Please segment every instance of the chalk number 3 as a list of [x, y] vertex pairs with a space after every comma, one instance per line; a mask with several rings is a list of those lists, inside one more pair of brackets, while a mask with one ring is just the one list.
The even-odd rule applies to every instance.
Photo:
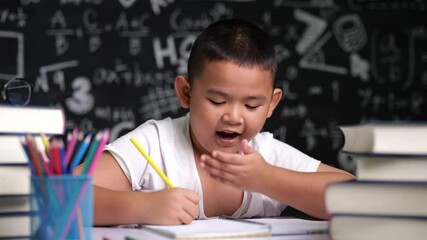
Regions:
[[95, 100], [93, 96], [90, 92], [91, 88], [91, 83], [89, 79], [85, 77], [79, 77], [73, 80], [72, 85], [73, 92], [71, 97], [66, 99], [66, 104], [69, 110], [73, 113], [78, 115], [82, 115], [87, 113], [93, 109], [95, 104]]

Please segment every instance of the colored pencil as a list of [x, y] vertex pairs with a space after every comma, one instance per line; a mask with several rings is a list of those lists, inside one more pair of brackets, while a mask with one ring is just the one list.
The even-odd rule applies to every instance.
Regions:
[[41, 165], [43, 168], [45, 173], [49, 176], [53, 175], [53, 170], [52, 170], [46, 155], [45, 156], [45, 152], [39, 149], [38, 150], [39, 156], [41, 160]]
[[64, 161], [64, 165], [68, 168], [70, 163], [71, 158], [78, 139], [79, 131], [78, 127], [76, 126], [73, 130], [73, 131], [68, 142]]
[[31, 134], [26, 134], [26, 142], [30, 156], [30, 159], [33, 164], [35, 171], [38, 176], [42, 176], [43, 174], [43, 173], [40, 160], [38, 156], [36, 147]]
[[54, 170], [54, 174], [62, 174], [62, 169], [60, 157], [60, 153], [59, 144], [57, 141], [57, 139], [52, 139], [49, 150], [50, 157], [52, 164], [52, 166]]
[[27, 144], [25, 142], [21, 142], [21, 144], [27, 157], [29, 167], [30, 167], [31, 174], [35, 175], [36, 174], [35, 167], [32, 161], [31, 157]]
[[111, 130], [107, 129], [103, 132], [103, 134], [102, 138], [100, 142], [90, 165], [88, 169], [87, 174], [93, 174], [93, 172], [102, 153], [105, 145], [108, 141], [110, 135], [110, 131]]
[[45, 152], [47, 152], [50, 146], [49, 140], [45, 134], [44, 133], [40, 133], [41, 138], [44, 146]]
[[73, 169], [80, 163], [88, 148], [90, 144], [93, 134], [91, 133], [89, 133], [85, 138], [79, 147], [79, 148], [72, 160], [70, 166], [70, 172], [73, 172]]
[[82, 174], [87, 174], [89, 168], [91, 164], [97, 148], [100, 142], [101, 138], [103, 134], [102, 132], [97, 132], [97, 135], [96, 133], [95, 138], [90, 145], [88, 152], [88, 153], [85, 158], [83, 167]]

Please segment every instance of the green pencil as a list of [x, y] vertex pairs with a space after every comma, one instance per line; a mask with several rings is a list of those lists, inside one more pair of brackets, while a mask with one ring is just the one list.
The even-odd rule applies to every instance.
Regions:
[[85, 157], [83, 169], [81, 173], [82, 174], [87, 174], [94, 156], [100, 142], [102, 134], [101, 132], [97, 132], [97, 133], [89, 148], [89, 150], [87, 156]]

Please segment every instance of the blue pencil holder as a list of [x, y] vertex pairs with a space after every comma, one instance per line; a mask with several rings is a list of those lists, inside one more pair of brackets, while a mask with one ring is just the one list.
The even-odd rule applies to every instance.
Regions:
[[31, 176], [31, 183], [32, 190], [31, 199], [31, 206], [33, 214], [31, 218], [31, 239], [92, 239], [93, 211], [93, 194], [92, 177], [83, 175], [82, 176], [66, 175], [60, 175], [56, 176]]

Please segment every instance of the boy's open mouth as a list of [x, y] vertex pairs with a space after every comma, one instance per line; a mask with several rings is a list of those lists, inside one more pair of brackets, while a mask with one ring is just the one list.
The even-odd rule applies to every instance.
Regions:
[[233, 139], [239, 136], [240, 136], [240, 134], [235, 132], [218, 131], [217, 131], [217, 135], [222, 138], [227, 139]]

